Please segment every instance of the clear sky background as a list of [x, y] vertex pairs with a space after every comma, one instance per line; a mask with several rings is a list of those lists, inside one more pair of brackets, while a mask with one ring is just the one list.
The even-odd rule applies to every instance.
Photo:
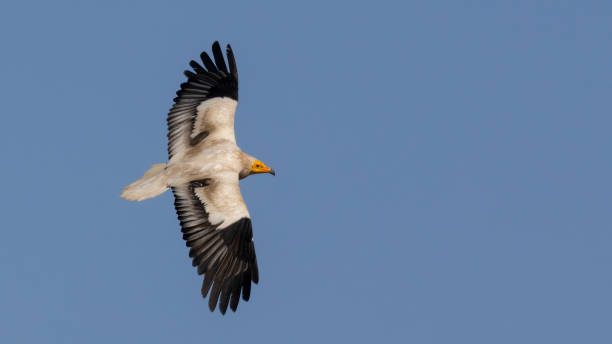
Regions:
[[[612, 137], [612, 4], [608, 1], [422, 1], [401, 5], [397, 2], [209, 2], [205, 1], [129, 2], [3, 1], [0, 7], [0, 98], [2, 102], [0, 225], [0, 342], [7, 343], [612, 343]], [[151, 164], [166, 161], [166, 115], [189, 62], [216, 40], [233, 44], [241, 81], [236, 127], [239, 146], [278, 170], [277, 176], [253, 176], [240, 184], [252, 216], [261, 277], [249, 303], [241, 302], [237, 313], [210, 313], [200, 294], [201, 278], [191, 266], [169, 194], [137, 204], [118, 198], [123, 187], [142, 175]]]

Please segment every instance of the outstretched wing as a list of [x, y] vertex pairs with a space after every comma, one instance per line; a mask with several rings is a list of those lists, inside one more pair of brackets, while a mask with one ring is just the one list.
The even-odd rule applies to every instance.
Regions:
[[192, 259], [192, 264], [197, 267], [198, 274], [205, 274], [202, 286], [202, 296], [206, 297], [210, 290], [209, 309], [213, 312], [218, 302], [221, 313], [225, 314], [228, 304], [233, 311], [236, 311], [241, 294], [244, 301], [248, 301], [250, 296], [251, 282], [258, 283], [258, 270], [252, 234], [252, 223], [240, 192], [237, 173], [224, 173], [212, 179], [194, 181], [187, 185], [172, 188], [175, 198], [175, 206], [182, 228], [183, 238], [190, 249], [189, 255]]
[[188, 81], [182, 84], [167, 117], [168, 127], [168, 151], [170, 160], [174, 155], [179, 154], [200, 143], [206, 138], [218, 138], [230, 140], [235, 142], [234, 129], [234, 114], [238, 99], [238, 76], [235, 59], [230, 44], [227, 45], [227, 52], [229, 71], [226, 65], [219, 43], [215, 41], [212, 47], [214, 62], [205, 51], [200, 56], [204, 67], [195, 61], [189, 62], [194, 71], [185, 71]]

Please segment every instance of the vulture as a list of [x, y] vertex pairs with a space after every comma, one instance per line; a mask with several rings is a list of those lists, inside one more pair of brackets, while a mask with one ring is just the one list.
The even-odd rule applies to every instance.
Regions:
[[167, 118], [168, 132], [168, 162], [153, 165], [141, 178], [126, 187], [120, 197], [130, 201], [140, 201], [158, 196], [170, 188], [173, 192], [176, 211], [193, 266], [197, 268], [197, 273], [204, 276], [201, 291], [203, 298], [209, 296], [208, 305], [211, 313], [219, 303], [219, 311], [224, 315], [229, 307], [235, 312], [241, 298], [246, 301], [250, 299], [251, 283], [258, 283], [259, 275], [252, 233], [252, 222], [239, 188], [239, 180], [254, 174], [267, 173], [275, 175], [275, 171], [258, 159], [242, 151], [236, 144], [234, 120], [238, 97], [238, 74], [234, 54], [229, 43], [226, 49], [227, 65], [218, 41], [212, 47], [213, 60], [205, 51], [200, 54], [202, 64], [192, 60], [189, 64], [193, 70], [184, 71], [187, 81], [181, 85]]

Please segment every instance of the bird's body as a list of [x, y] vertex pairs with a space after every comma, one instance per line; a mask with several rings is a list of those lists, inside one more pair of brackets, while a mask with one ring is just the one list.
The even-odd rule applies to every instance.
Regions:
[[202, 291], [204, 297], [212, 290], [209, 300], [211, 312], [219, 301], [221, 313], [225, 313], [228, 303], [235, 312], [241, 293], [244, 300], [249, 300], [251, 282], [258, 283], [258, 271], [253, 242], [250, 215], [240, 192], [239, 180], [256, 173], [276, 173], [259, 160], [245, 153], [237, 146], [234, 131], [234, 118], [238, 96], [238, 77], [233, 52], [228, 44], [227, 52], [230, 71], [227, 70], [219, 44], [213, 44], [214, 64], [206, 52], [201, 55], [206, 70], [193, 60], [191, 65], [196, 73], [185, 71], [188, 81], [182, 85], [168, 118], [168, 145], [169, 163], [155, 164], [141, 178], [124, 189], [120, 196], [128, 200], [139, 201], [157, 196], [171, 187], [175, 197], [175, 207], [182, 227], [183, 237], [191, 249], [189, 254], [199, 273], [205, 275]]

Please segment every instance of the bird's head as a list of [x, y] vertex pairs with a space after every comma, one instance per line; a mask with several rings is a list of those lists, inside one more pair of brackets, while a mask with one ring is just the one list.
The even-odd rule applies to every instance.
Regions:
[[269, 167], [265, 165], [262, 161], [258, 160], [254, 160], [251, 164], [250, 174], [267, 173], [271, 173], [269, 174], [275, 175], [275, 171]]

